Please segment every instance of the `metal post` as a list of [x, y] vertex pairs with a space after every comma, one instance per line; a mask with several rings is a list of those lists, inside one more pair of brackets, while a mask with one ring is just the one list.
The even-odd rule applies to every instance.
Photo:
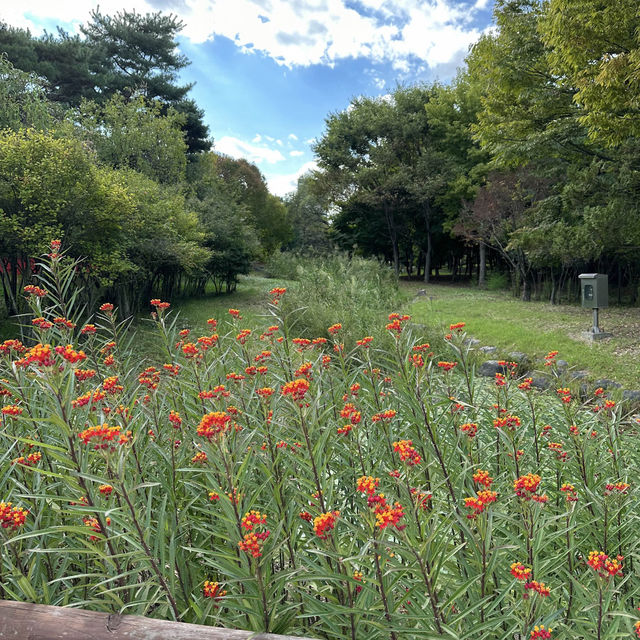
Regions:
[[593, 309], [593, 324], [592, 333], [596, 334], [600, 333], [599, 324], [599, 310], [597, 307]]

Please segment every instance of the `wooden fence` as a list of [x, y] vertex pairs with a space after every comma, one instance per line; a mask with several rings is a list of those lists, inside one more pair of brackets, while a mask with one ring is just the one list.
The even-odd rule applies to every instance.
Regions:
[[312, 640], [314, 639], [263, 633], [258, 633], [153, 619], [140, 616], [112, 614], [67, 607], [61, 607], [0, 600], [0, 639], [31, 640], [284, 640]]

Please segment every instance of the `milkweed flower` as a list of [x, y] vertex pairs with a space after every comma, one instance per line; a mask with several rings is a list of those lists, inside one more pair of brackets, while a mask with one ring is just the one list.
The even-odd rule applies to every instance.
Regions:
[[405, 462], [409, 466], [413, 466], [419, 464], [422, 459], [420, 455], [414, 447], [412, 440], [403, 440], [392, 443], [394, 451], [398, 453], [401, 461]]
[[364, 494], [373, 495], [376, 491], [379, 484], [380, 478], [375, 478], [371, 476], [361, 476], [357, 481], [357, 491]]
[[518, 580], [525, 581], [529, 579], [531, 575], [532, 569], [520, 563], [515, 563], [515, 562], [511, 564], [510, 571], [513, 576]]
[[608, 555], [601, 551], [594, 550], [589, 553], [587, 564], [603, 578], [607, 578], [622, 574], [622, 564], [623, 556], [618, 555], [616, 558], [610, 558]]
[[42, 298], [48, 295], [48, 291], [37, 286], [33, 285], [26, 285], [23, 290], [25, 294], [36, 296], [34, 297]]
[[102, 449], [115, 448], [115, 445], [123, 445], [129, 442], [131, 437], [131, 431], [122, 432], [122, 427], [118, 425], [110, 427], [107, 423], [101, 425], [89, 427], [78, 434], [78, 437], [87, 445], [92, 444], [94, 449]]
[[11, 528], [11, 529], [15, 530], [24, 525], [28, 514], [28, 511], [20, 507], [14, 507], [11, 502], [0, 502], [0, 526], [5, 529]]
[[26, 467], [30, 467], [35, 466], [41, 459], [43, 455], [39, 452], [33, 452], [26, 456], [21, 456], [16, 458], [11, 461], [11, 465], [15, 465], [18, 464]]
[[526, 591], [533, 591], [537, 593], [543, 597], [548, 597], [550, 594], [550, 588], [545, 585], [544, 583], [533, 580], [526, 583], [525, 586], [525, 597], [526, 595]]
[[290, 396], [292, 400], [300, 406], [303, 405], [304, 398], [310, 387], [308, 380], [304, 378], [298, 378], [298, 379], [288, 382], [282, 387], [281, 392], [282, 396]]
[[313, 523], [315, 535], [322, 539], [326, 539], [331, 535], [331, 531], [334, 529], [337, 519], [339, 518], [340, 512], [336, 510], [321, 514], [314, 519]]
[[223, 411], [207, 413], [201, 420], [197, 428], [197, 435], [211, 439], [221, 434], [224, 434], [229, 428], [232, 417]]
[[208, 461], [207, 454], [204, 452], [198, 452], [192, 457], [191, 462], [195, 464], [204, 464]]
[[367, 336], [364, 338], [356, 341], [356, 344], [364, 348], [369, 348], [374, 338], [371, 336]]
[[385, 411], [372, 415], [372, 422], [378, 422], [384, 420], [389, 420], [393, 419], [396, 415], [396, 410], [385, 410]]
[[609, 483], [605, 487], [604, 495], [607, 496], [616, 494], [621, 495], [627, 495], [627, 492], [630, 486], [629, 484], [622, 482], [618, 482], [614, 484]]
[[465, 508], [473, 509], [471, 513], [467, 515], [467, 518], [474, 519], [485, 510], [487, 506], [497, 500], [497, 492], [486, 489], [478, 492], [476, 497], [469, 497], [465, 498]]
[[336, 323], [327, 328], [328, 332], [332, 335], [336, 335], [342, 328], [342, 324], [338, 323]]
[[568, 483], [564, 483], [559, 490], [565, 493], [567, 502], [574, 502], [578, 501], [577, 492], [573, 484]]
[[541, 482], [541, 478], [538, 474], [528, 473], [527, 475], [521, 476], [514, 481], [514, 490], [516, 495], [525, 499], [530, 499], [537, 490]]
[[478, 425], [475, 423], [466, 423], [460, 426], [460, 430], [466, 434], [469, 438], [473, 438], [476, 436], [478, 429]]
[[210, 598], [214, 600], [218, 600], [227, 594], [227, 591], [222, 589], [221, 585], [217, 582], [206, 580], [203, 586], [203, 596], [206, 598]]
[[267, 516], [266, 514], [262, 514], [256, 510], [251, 510], [244, 515], [241, 521], [241, 526], [245, 529], [249, 531], [253, 531], [254, 527], [261, 524], [266, 524]]
[[169, 308], [170, 307], [170, 303], [168, 302], [164, 302], [159, 299], [153, 299], [150, 301], [150, 305], [154, 307], [158, 310], [164, 310]]
[[2, 415], [8, 415], [16, 417], [23, 413], [23, 409], [16, 405], [6, 405], [1, 410]]
[[383, 495], [379, 495], [381, 499], [376, 506], [374, 512], [376, 520], [375, 526], [381, 529], [385, 529], [389, 526], [394, 526], [396, 529], [401, 530], [405, 528], [405, 525], [400, 525], [398, 524], [404, 515], [403, 506], [398, 502], [396, 502], [392, 505], [388, 504]]
[[459, 323], [450, 324], [450, 328], [449, 326], [450, 331], [456, 331], [461, 332], [462, 330], [466, 325], [466, 323], [462, 322], [457, 322]]
[[111, 303], [103, 303], [99, 308], [99, 310], [108, 314], [112, 313], [114, 309], [114, 305]]
[[108, 497], [113, 491], [113, 486], [108, 484], [104, 484], [99, 486], [99, 492], [103, 495]]
[[438, 361], [437, 366], [443, 370], [443, 371], [448, 372], [450, 371], [457, 366], [457, 362]]
[[552, 628], [545, 629], [544, 625], [537, 626], [537, 624], [531, 632], [530, 636], [530, 640], [548, 640], [551, 638]]
[[493, 478], [489, 476], [489, 472], [485, 470], [479, 469], [473, 475], [473, 479], [475, 483], [489, 488], [493, 482]]

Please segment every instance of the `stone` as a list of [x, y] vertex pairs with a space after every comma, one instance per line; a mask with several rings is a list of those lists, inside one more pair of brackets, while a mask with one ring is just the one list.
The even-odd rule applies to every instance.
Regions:
[[640, 403], [640, 390], [624, 390], [622, 393], [622, 397], [624, 401], [635, 403]]
[[587, 379], [589, 375], [589, 371], [580, 370], [578, 371], [571, 371], [567, 374], [571, 380], [583, 380]]
[[569, 365], [569, 363], [565, 360], [560, 359], [556, 361], [556, 365], [558, 369], [567, 369]]
[[421, 289], [417, 291], [416, 296], [417, 297], [422, 297], [427, 295], [427, 293], [425, 289]]
[[486, 354], [496, 353], [497, 351], [497, 347], [493, 346], [483, 346], [479, 348], [479, 351]]
[[550, 379], [544, 376], [533, 376], [531, 385], [536, 389], [545, 390], [551, 387], [551, 383]]
[[593, 389], [601, 388], [605, 389], [618, 388], [618, 389], [622, 387], [622, 385], [612, 380], [608, 379], [598, 379], [593, 384]]
[[496, 373], [504, 373], [504, 366], [499, 364], [499, 362], [495, 360], [488, 360], [481, 364], [477, 371], [478, 375], [489, 377], [494, 377]]
[[526, 362], [529, 360], [529, 356], [525, 353], [516, 351], [508, 353], [509, 360], [521, 364]]
[[480, 343], [480, 340], [473, 338], [468, 338], [464, 340], [464, 344], [469, 345], [467, 346], [473, 347]]

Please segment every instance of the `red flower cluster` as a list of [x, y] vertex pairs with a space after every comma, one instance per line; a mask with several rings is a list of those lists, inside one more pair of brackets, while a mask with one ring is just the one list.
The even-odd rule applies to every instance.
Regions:
[[475, 423], [465, 423], [460, 426], [460, 430], [465, 433], [468, 437], [472, 438], [476, 436], [478, 429], [478, 425]]
[[295, 380], [288, 382], [282, 387], [281, 392], [282, 396], [290, 396], [292, 400], [300, 406], [303, 406], [305, 396], [310, 387], [308, 380], [304, 378], [300, 378]]
[[218, 600], [223, 597], [227, 594], [227, 590], [222, 590], [221, 585], [217, 582], [212, 582], [208, 580], [204, 582], [203, 589], [203, 596], [206, 598], [210, 598], [214, 600]]
[[511, 574], [518, 580], [524, 581], [528, 581], [532, 573], [532, 569], [520, 563], [512, 563], [510, 569]]
[[106, 424], [94, 426], [88, 428], [79, 433], [78, 436], [86, 445], [92, 444], [94, 449], [102, 449], [115, 448], [114, 445], [124, 445], [130, 441], [131, 431], [122, 432], [122, 427], [118, 425], [110, 427]]
[[447, 372], [451, 371], [453, 368], [457, 366], [457, 362], [438, 361], [437, 366]]
[[332, 335], [336, 335], [342, 328], [342, 324], [338, 323], [336, 323], [328, 327], [327, 331]]
[[26, 285], [23, 290], [26, 294], [35, 296], [36, 297], [41, 298], [45, 297], [48, 293], [46, 290], [34, 285]]
[[337, 519], [339, 518], [340, 512], [336, 510], [321, 514], [313, 520], [314, 533], [321, 539], [326, 539], [330, 536], [330, 532], [334, 529]]
[[507, 416], [500, 417], [494, 420], [493, 424], [495, 428], [507, 429], [513, 431], [517, 427], [521, 426], [521, 421], [519, 417], [511, 415], [505, 415]]
[[536, 493], [541, 482], [541, 478], [538, 474], [528, 473], [527, 475], [521, 476], [514, 481], [514, 490], [516, 495], [527, 500], [533, 499], [536, 501], [546, 501], [546, 496], [541, 496]]
[[419, 464], [422, 460], [421, 456], [413, 446], [412, 440], [403, 440], [392, 443], [394, 451], [398, 453], [401, 461], [405, 462], [409, 466], [413, 466]]
[[54, 365], [55, 361], [53, 357], [51, 346], [48, 344], [44, 345], [39, 343], [27, 351], [22, 358], [16, 361], [16, 365], [19, 366], [25, 367], [31, 364], [35, 364], [40, 367], [49, 367]]
[[379, 484], [380, 478], [374, 478], [371, 476], [361, 476], [357, 481], [357, 491], [361, 493], [371, 495], [375, 494]]
[[385, 410], [385, 411], [372, 415], [372, 422], [378, 422], [384, 420], [390, 420], [395, 417], [397, 412], [394, 410]]
[[559, 490], [566, 494], [566, 502], [574, 502], [578, 501], [577, 492], [573, 484], [568, 483], [564, 483]]
[[525, 597], [526, 595], [526, 591], [532, 591], [537, 592], [540, 596], [545, 597], [550, 596], [550, 588], [545, 585], [544, 583], [533, 580], [526, 583], [525, 586]]
[[464, 499], [465, 507], [471, 509], [471, 513], [467, 514], [467, 518], [474, 519], [485, 510], [486, 507], [497, 500], [497, 492], [487, 489], [476, 492], [478, 493], [476, 497], [468, 497]]
[[485, 487], [489, 488], [493, 482], [493, 478], [489, 476], [488, 471], [480, 469], [473, 474], [473, 479], [475, 483]]
[[396, 339], [400, 337], [404, 327], [404, 323], [410, 320], [411, 316], [407, 315], [401, 315], [397, 313], [391, 313], [388, 317], [390, 322], [386, 325], [386, 329], [396, 335], [393, 335]]
[[241, 521], [241, 526], [248, 531], [253, 531], [254, 527], [259, 525], [266, 524], [267, 516], [266, 514], [262, 514], [256, 510], [251, 510], [244, 515]]
[[356, 344], [364, 348], [369, 348], [370, 346], [373, 341], [373, 337], [371, 336], [367, 336], [364, 338], [356, 341]]
[[11, 502], [0, 502], [0, 526], [5, 529], [10, 528], [15, 530], [24, 525], [28, 511], [22, 508], [13, 506]]
[[150, 305], [156, 308], [156, 310], [163, 310], [167, 309], [171, 306], [169, 302], [164, 302], [159, 299], [153, 299], [150, 301]]
[[537, 624], [531, 632], [530, 636], [530, 640], [548, 640], [551, 638], [552, 628], [546, 629], [543, 625], [537, 626]]
[[201, 420], [197, 428], [197, 435], [210, 439], [214, 438], [221, 434], [224, 434], [229, 428], [232, 417], [223, 411], [207, 413]]
[[35, 466], [41, 459], [43, 455], [39, 452], [34, 452], [26, 456], [21, 456], [16, 458], [11, 461], [11, 465], [19, 464], [28, 467]]
[[623, 556], [618, 555], [617, 557], [613, 559], [603, 552], [594, 550], [589, 553], [587, 564], [603, 578], [609, 578], [617, 575], [622, 576], [622, 564]]

